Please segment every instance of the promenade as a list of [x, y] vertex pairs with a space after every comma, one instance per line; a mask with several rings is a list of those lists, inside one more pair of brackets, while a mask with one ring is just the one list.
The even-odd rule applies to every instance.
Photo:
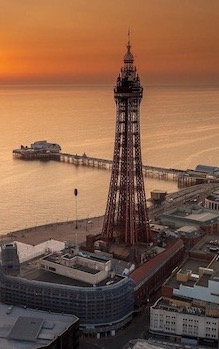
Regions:
[[17, 241], [22, 242], [27, 244], [36, 245], [51, 239], [59, 241], [69, 241], [75, 244], [80, 244], [86, 240], [86, 235], [91, 234], [98, 234], [101, 232], [103, 221], [103, 216], [99, 217], [95, 217], [87, 219], [84, 219], [77, 221], [77, 228], [76, 227], [76, 222], [73, 221], [54, 223], [38, 226], [33, 227], [9, 233], [1, 236], [1, 244], [6, 243], [13, 241]]
[[[80, 244], [86, 240], [86, 235], [93, 234], [100, 234], [102, 229], [104, 216], [98, 216], [100, 217], [86, 218], [77, 221], [77, 225], [75, 221], [57, 222], [28, 228], [9, 233], [5, 235], [1, 235], [1, 244], [13, 241], [19, 241], [28, 244], [36, 245], [51, 239], [62, 241], [69, 241], [75, 244]], [[159, 217], [161, 213], [169, 209], [183, 205], [187, 202], [190, 204], [192, 199], [198, 196], [200, 201], [216, 188], [218, 188], [219, 183], [210, 183], [208, 184], [202, 184], [182, 189], [174, 193], [168, 194], [165, 201], [160, 205], [152, 206], [148, 208], [149, 219], [153, 220]]]

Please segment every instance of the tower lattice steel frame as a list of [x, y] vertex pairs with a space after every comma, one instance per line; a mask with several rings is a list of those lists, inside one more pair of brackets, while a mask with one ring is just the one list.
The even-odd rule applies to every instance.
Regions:
[[128, 38], [127, 51], [124, 57], [124, 64], [120, 72], [114, 91], [114, 97], [116, 104], [116, 124], [114, 153], [112, 167], [112, 171], [108, 196], [102, 231], [102, 236], [128, 245], [135, 245], [141, 242], [151, 242], [151, 236], [146, 201], [142, 166], [140, 136], [140, 105], [143, 95], [143, 91], [136, 68], [133, 64], [135, 60], [131, 51], [130, 39]]

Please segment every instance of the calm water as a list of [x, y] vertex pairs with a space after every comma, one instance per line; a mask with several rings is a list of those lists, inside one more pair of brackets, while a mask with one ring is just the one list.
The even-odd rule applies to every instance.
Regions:
[[[113, 152], [115, 125], [115, 104], [113, 98], [113, 86], [94, 87], [62, 87], [0, 88], [0, 156], [1, 160], [0, 169], [0, 234], [6, 233], [22, 228], [57, 221], [75, 219], [75, 198], [73, 194], [74, 188], [78, 188], [77, 208], [78, 218], [90, 217], [104, 214], [111, 171], [77, 166], [65, 163], [32, 161], [28, 162], [13, 159], [12, 150], [23, 145], [29, 145], [37, 140], [60, 143], [63, 152], [75, 153], [111, 159]], [[205, 88], [165, 87], [156, 88], [146, 87], [144, 91], [144, 98], [141, 105], [141, 136], [142, 156], [144, 164], [185, 169], [190, 168], [194, 169], [198, 164], [205, 164], [219, 166], [219, 89], [209, 87]], [[163, 189], [169, 192], [177, 190], [176, 183], [150, 179], [146, 179], [146, 192], [149, 199], [151, 189]]]

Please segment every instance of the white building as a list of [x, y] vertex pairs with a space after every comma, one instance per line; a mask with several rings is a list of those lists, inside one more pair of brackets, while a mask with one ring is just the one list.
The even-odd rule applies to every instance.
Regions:
[[[205, 344], [211, 342], [214, 344], [218, 344], [219, 318], [219, 257], [216, 255], [209, 263], [207, 260], [204, 262], [198, 259], [185, 262], [184, 267], [172, 274], [170, 278], [165, 282], [162, 288], [162, 297], [150, 308], [150, 333], [157, 334], [163, 337], [171, 337], [175, 342], [196, 345]], [[190, 265], [191, 269], [188, 267]]]
[[215, 304], [215, 306], [202, 302], [199, 303], [191, 302], [181, 299], [175, 299], [161, 298], [150, 308], [150, 332], [152, 333], [159, 334], [164, 336], [167, 335], [174, 338], [177, 342], [196, 345], [203, 342], [216, 342], [218, 339], [219, 308]]

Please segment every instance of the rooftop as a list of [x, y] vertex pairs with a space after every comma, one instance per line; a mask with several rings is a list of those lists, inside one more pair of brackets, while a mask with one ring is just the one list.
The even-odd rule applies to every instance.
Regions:
[[214, 192], [209, 195], [208, 195], [206, 199], [213, 201], [219, 201], [219, 191], [216, 191]]
[[[199, 274], [199, 269], [200, 267], [207, 268], [209, 264], [209, 261], [198, 259], [192, 258], [188, 258], [183, 265], [181, 271], [182, 274], [186, 274], [186, 271], [191, 271], [192, 274], [197, 275]], [[191, 287], [195, 285], [197, 283], [197, 279], [193, 277], [188, 279], [183, 282], [182, 281], [177, 279], [176, 276], [175, 272], [174, 274], [172, 274], [170, 278], [166, 280], [165, 285], [177, 290], [182, 283], [187, 286]]]
[[214, 256], [218, 254], [219, 250], [219, 236], [217, 233], [211, 234], [205, 234], [199, 242], [195, 245], [191, 251], [191, 254], [196, 254], [196, 256], [199, 255], [202, 260], [204, 256], [206, 258], [204, 259], [212, 260]]
[[56, 337], [61, 335], [69, 327], [74, 323], [78, 321], [77, 317], [73, 315], [66, 315], [36, 310], [9, 305], [0, 303], [0, 347], [6, 349], [33, 349], [49, 345]]
[[198, 225], [211, 224], [219, 221], [219, 213], [216, 211], [208, 209], [201, 207], [198, 205], [191, 205], [191, 206], [184, 208], [185, 207], [176, 208], [169, 210], [165, 212], [161, 215], [161, 221], [165, 223], [165, 218], [173, 220], [174, 219], [178, 221], [181, 221], [183, 225], [188, 225], [193, 224]]
[[190, 305], [189, 303], [185, 301], [184, 304], [182, 302], [180, 305], [176, 305], [178, 304], [174, 302], [174, 299], [169, 299], [161, 297], [156, 301], [152, 307], [152, 308], [156, 309], [160, 309], [168, 311], [181, 313], [201, 316], [205, 316], [205, 311], [203, 307], [201, 308], [194, 306], [193, 306], [192, 302]]
[[[104, 274], [103, 278], [99, 278], [97, 284], [95, 281], [96, 286], [103, 286], [117, 283], [124, 279], [123, 275], [127, 275], [132, 264], [125, 262], [118, 263], [121, 262], [112, 258], [113, 269], [112, 267], [110, 270], [109, 257], [96, 253], [78, 252], [78, 255], [74, 255], [74, 252], [70, 253], [68, 249], [65, 249], [45, 256], [41, 258], [30, 260], [25, 263], [22, 263], [20, 271], [20, 276], [27, 279], [64, 285], [79, 287], [93, 287], [93, 284], [90, 280], [90, 276], [98, 274], [102, 270]], [[63, 268], [67, 268], [72, 271], [75, 270], [77, 276], [77, 271], [83, 272], [83, 277], [74, 277], [74, 274], [65, 272], [65, 274], [52, 272], [56, 265], [59, 265]], [[43, 265], [49, 261], [48, 268], [38, 268], [41, 264]]]
[[165, 263], [167, 258], [175, 254], [177, 250], [181, 250], [184, 246], [182, 240], [180, 239], [174, 239], [173, 241], [172, 239], [172, 244], [170, 245], [160, 253], [143, 264], [133, 271], [131, 275], [132, 280], [138, 285], [139, 285], [145, 280], [150, 277], [151, 274], [154, 269], [158, 269], [159, 268]]
[[182, 284], [186, 286], [192, 287], [196, 284], [202, 287], [208, 287], [209, 280], [219, 281], [219, 250], [211, 250], [213, 245], [213, 248], [219, 248], [219, 239], [218, 234], [206, 234], [194, 247], [190, 252], [190, 254], [181, 267], [180, 274], [186, 274], [189, 270], [191, 275], [188, 279], [184, 278], [184, 280], [177, 279], [176, 274], [172, 274], [169, 279], [166, 280], [165, 285], [177, 290], [180, 286]]

